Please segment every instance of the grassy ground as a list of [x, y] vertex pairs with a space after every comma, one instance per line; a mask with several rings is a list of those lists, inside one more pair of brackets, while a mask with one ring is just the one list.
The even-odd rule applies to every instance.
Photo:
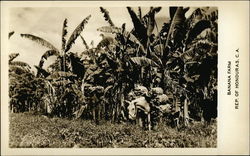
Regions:
[[39, 115], [33, 115], [29, 113], [22, 113], [18, 114], [10, 114], [10, 141], [9, 145], [11, 148], [26, 147], [40, 147], [38, 148], [47, 147], [53, 148], [78, 147], [86, 148], [107, 147], [116, 147], [120, 148], [135, 147], [148, 147], [152, 148], [155, 147], [159, 148], [164, 147], [216, 147], [217, 141], [217, 128], [216, 123], [204, 128], [201, 123], [195, 123], [189, 128], [182, 129], [178, 131], [175, 129], [168, 126], [159, 126], [158, 130], [154, 131], [144, 131], [140, 128], [134, 125], [126, 124], [112, 124], [107, 122], [97, 126], [89, 121], [81, 120], [71, 120], [56, 118], [49, 118]]

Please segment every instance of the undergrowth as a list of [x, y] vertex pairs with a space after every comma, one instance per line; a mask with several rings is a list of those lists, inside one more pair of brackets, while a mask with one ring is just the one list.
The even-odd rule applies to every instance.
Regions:
[[171, 148], [204, 147], [211, 147], [215, 148], [217, 144], [217, 127], [216, 123], [206, 126], [199, 122], [193, 123], [190, 127], [186, 128], [176, 129], [166, 125], [159, 125], [158, 129], [153, 131], [145, 131], [135, 125], [125, 123], [121, 124], [113, 124], [109, 122], [103, 122], [99, 125], [96, 125], [90, 121], [84, 120], [73, 120], [57, 118], [51, 118], [41, 115], [35, 115], [28, 113], [20, 113], [16, 114], [10, 114], [9, 137], [10, 138], [9, 145], [12, 148], [28, 148], [32, 147], [41, 148], [70, 148], [74, 147], [79, 148], [98, 148], [102, 147], [115, 148], [113, 147], [122, 148], [142, 148], [146, 147], [151, 148], [164, 148], [168, 147]]

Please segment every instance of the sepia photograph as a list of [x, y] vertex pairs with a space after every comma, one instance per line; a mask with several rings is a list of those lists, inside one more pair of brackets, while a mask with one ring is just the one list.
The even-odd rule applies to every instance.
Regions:
[[100, 6], [93, 8], [14, 8], [10, 9], [10, 26], [12, 30], [9, 34], [10, 49], [9, 60], [9, 110], [10, 120], [9, 147], [14, 148], [23, 148], [27, 147], [38, 148], [50, 147], [55, 148], [75, 147], [82, 148], [100, 148], [104, 147], [115, 148], [152, 148], [217, 147], [217, 76], [218, 24], [218, 9], [214, 7], [125, 7], [104, 8]]
[[[1, 54], [1, 67], [5, 61], [5, 69], [1, 77], [1, 83], [5, 85], [5, 95], [4, 106], [1, 117], [4, 109], [4, 123], [9, 126], [4, 130], [7, 140], [3, 142], [9, 150], [42, 149], [49, 149], [102, 150], [141, 150], [145, 149], [154, 151], [163, 149], [178, 150], [186, 149], [218, 152], [226, 144], [232, 144], [237, 142], [224, 140], [230, 129], [225, 129], [230, 119], [223, 112], [225, 107], [235, 112], [243, 110], [247, 111], [249, 117], [249, 106], [239, 98], [246, 92], [242, 92], [242, 71], [240, 66], [243, 62], [243, 48], [237, 45], [231, 49], [233, 58], [228, 59], [221, 50], [225, 47], [220, 36], [224, 37], [225, 24], [221, 20], [220, 12], [224, 10], [216, 5], [191, 5], [191, 3], [180, 5], [167, 5], [162, 3], [149, 5], [131, 5], [131, 3], [120, 5], [114, 5], [99, 2], [98, 5], [77, 5], [77, 7], [68, 5], [26, 5], [8, 7], [6, 16], [5, 33], [6, 47], [5, 52]], [[250, 141], [245, 137], [237, 137], [241, 134], [249, 137], [249, 124], [241, 124], [245, 126], [236, 134], [234, 130], [235, 137], [244, 139], [242, 149], [237, 150], [237, 145], [234, 153], [245, 153], [245, 146]], [[232, 99], [233, 103], [221, 101], [225, 96], [227, 100]], [[238, 123], [240, 119], [233, 117]], [[225, 148], [220, 153], [225, 153]]]

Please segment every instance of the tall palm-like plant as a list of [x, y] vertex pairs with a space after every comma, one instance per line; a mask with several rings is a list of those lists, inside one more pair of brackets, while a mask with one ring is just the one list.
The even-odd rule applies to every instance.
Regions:
[[92, 15], [89, 15], [79, 24], [70, 36], [67, 42], [65, 38], [68, 32], [67, 31], [67, 19], [65, 19], [63, 23], [62, 36], [62, 45], [61, 50], [57, 49], [55, 46], [44, 39], [41, 38], [30, 34], [21, 34], [21, 37], [27, 38], [31, 40], [48, 48], [50, 49], [44, 53], [41, 58], [39, 65], [40, 68], [42, 68], [45, 60], [47, 60], [48, 57], [53, 56], [57, 56], [60, 66], [60, 70], [66, 72], [68, 71], [66, 63], [67, 57], [69, 57], [67, 54], [72, 46], [75, 42], [75, 41], [80, 35], [91, 16]]
[[[116, 34], [116, 39], [120, 39], [121, 46], [118, 48], [126, 46], [126, 50], [122, 54], [123, 57], [128, 54], [129, 46], [136, 49], [136, 45], [139, 45], [134, 57], [130, 57], [129, 61], [132, 66], [137, 66], [146, 68], [147, 73], [145, 77], [141, 76], [144, 82], [150, 74], [154, 74], [159, 75], [161, 79], [161, 83], [159, 84], [166, 92], [174, 92], [175, 97], [176, 109], [179, 109], [178, 102], [184, 103], [184, 110], [185, 118], [188, 118], [188, 103], [198, 103], [197, 99], [200, 90], [205, 93], [204, 96], [207, 96], [207, 90], [216, 90], [217, 53], [217, 9], [199, 8], [192, 13], [190, 17], [186, 18], [185, 14], [189, 8], [177, 7], [170, 7], [170, 21], [164, 24], [162, 29], [156, 37], [152, 37], [152, 31], [157, 24], [155, 21], [154, 16], [161, 8], [151, 8], [148, 14], [143, 17], [141, 17], [140, 7], [138, 17], [131, 7], [127, 7], [128, 11], [132, 19], [134, 26], [132, 33], [127, 33], [123, 31], [124, 29], [116, 27], [113, 25], [102, 27], [97, 30], [104, 32], [112, 33]], [[154, 65], [157, 72], [155, 73], [152, 67]], [[201, 72], [206, 68], [207, 73]], [[152, 85], [152, 78], [148, 83]], [[213, 88], [207, 89], [209, 86]], [[213, 93], [217, 91], [210, 91]], [[183, 97], [181, 99], [177, 97]], [[199, 108], [200, 106], [194, 107]]]
[[[187, 100], [193, 104], [198, 103], [197, 98], [201, 90], [204, 94], [204, 96], [207, 96], [207, 90], [211, 91], [210, 97], [211, 99], [216, 89], [215, 81], [217, 81], [217, 75], [216, 77], [217, 69], [217, 18], [218, 18], [216, 9], [203, 8], [199, 8], [194, 11], [189, 18], [186, 19], [185, 14], [188, 8], [177, 7], [179, 8], [170, 8], [170, 12], [171, 18], [166, 38], [164, 41], [165, 45], [164, 44], [165, 49], [163, 49], [165, 54], [166, 69], [164, 74], [165, 78], [165, 82], [174, 90], [176, 94], [180, 94], [186, 98], [181, 99], [177, 99], [176, 103], [180, 100], [184, 105], [184, 118], [188, 118], [188, 109]], [[184, 124], [188, 124], [187, 119]], [[212, 83], [213, 85], [209, 84]]]
[[[100, 8], [104, 15], [105, 19], [109, 24], [109, 26], [106, 26], [96, 29], [102, 32], [115, 34], [115, 38], [104, 37], [102, 41], [97, 45], [97, 51], [100, 51], [102, 53], [100, 57], [97, 62], [101, 67], [104, 72], [100, 72], [99, 76], [100, 75], [105, 78], [104, 82], [105, 86], [105, 92], [107, 107], [109, 108], [105, 109], [111, 111], [106, 113], [109, 114], [113, 121], [117, 121], [121, 115], [121, 110], [124, 105], [124, 98], [126, 94], [134, 87], [133, 84], [134, 84], [133, 80], [132, 69], [130, 68], [131, 64], [130, 60], [131, 56], [128, 51], [135, 53], [137, 48], [139, 50], [145, 51], [143, 46], [139, 40], [131, 33], [126, 31], [125, 24], [122, 25], [121, 28], [115, 26], [110, 17], [107, 10], [103, 8]], [[114, 98], [111, 98], [110, 95], [113, 95]]]
[[[131, 14], [133, 20], [140, 23], [140, 26], [147, 31], [143, 32], [136, 32], [142, 29], [135, 26], [135, 29], [132, 30], [132, 32], [127, 32], [125, 26], [125, 22], [120, 28], [115, 26], [110, 17], [107, 10], [103, 8], [100, 9], [104, 14], [105, 19], [109, 24], [109, 26], [106, 26], [96, 29], [102, 32], [115, 34], [115, 38], [105, 38], [98, 44], [97, 48], [101, 47], [104, 54], [103, 55], [105, 59], [100, 62], [106, 61], [109, 66], [106, 71], [106, 72], [110, 73], [106, 81], [110, 85], [106, 86], [105, 92], [107, 96], [112, 95], [116, 98], [108, 98], [108, 103], [115, 104], [111, 107], [113, 120], [117, 119], [121, 112], [121, 109], [124, 105], [124, 97], [134, 86], [136, 82], [141, 83], [145, 82], [146, 76], [138, 76], [130, 73], [139, 73], [134, 71], [139, 69], [135, 66], [139, 65], [141, 69], [142, 68], [150, 68], [150, 65], [157, 66], [157, 63], [150, 58], [146, 57], [149, 45], [149, 37], [151, 36], [154, 26], [154, 22], [150, 21], [151, 20], [154, 19], [154, 14], [160, 10], [160, 8], [151, 8], [150, 12], [142, 19], [139, 19], [131, 8], [128, 7], [128, 10]], [[142, 74], [145, 70], [139, 70]], [[148, 22], [147, 19], [151, 19]]]
[[[113, 25], [109, 27], [108, 26], [99, 28], [98, 30], [104, 32], [109, 33], [113, 33], [117, 35], [116, 39], [120, 40], [119, 42], [121, 43], [121, 47], [125, 47], [123, 52], [127, 53], [128, 50], [130, 52], [129, 56], [131, 57], [130, 62], [135, 65], [139, 65], [142, 69], [141, 74], [140, 78], [145, 80], [141, 80], [141, 82], [145, 82], [146, 76], [144, 79], [143, 76], [144, 71], [150, 71], [148, 70], [144, 70], [144, 68], [151, 68], [150, 65], [157, 66], [161, 66], [161, 61], [152, 51], [150, 45], [151, 45], [151, 41], [154, 35], [153, 36], [153, 31], [155, 27], [156, 24], [155, 19], [155, 14], [159, 12], [161, 9], [161, 7], [154, 7], [156, 8], [151, 7], [149, 12], [144, 16], [140, 18], [136, 14], [132, 8], [128, 7], [127, 8], [130, 15], [134, 25], [134, 29], [130, 32], [126, 32], [125, 29], [125, 23], [123, 26], [124, 28], [120, 28], [116, 27]], [[150, 73], [146, 73], [145, 76], [150, 75]], [[139, 13], [140, 15], [141, 17], [141, 13]], [[123, 54], [126, 55], [128, 54]]]
[[19, 56], [19, 53], [13, 53], [9, 55], [9, 81], [10, 79], [9, 86], [10, 107], [11, 112], [19, 112], [30, 111], [32, 108], [38, 111], [38, 108], [41, 108], [41, 100], [40, 102], [41, 97], [44, 92], [43, 81], [40, 79], [35, 77], [34, 73], [30, 70], [30, 66], [26, 63], [21, 61], [15, 61], [15, 58]]
[[[69, 51], [76, 40], [80, 35], [91, 16], [89, 15], [79, 24], [70, 36], [68, 40], [66, 40], [67, 30], [67, 19], [65, 19], [63, 23], [62, 36], [62, 45], [61, 50], [58, 49], [46, 40], [36, 36], [29, 34], [21, 34], [22, 37], [27, 38], [50, 49], [45, 52], [42, 56], [38, 66], [34, 66], [38, 69], [37, 76], [46, 78], [47, 86], [47, 98], [49, 102], [53, 104], [54, 109], [57, 109], [56, 103], [62, 103], [63, 106], [65, 101], [71, 102], [64, 98], [66, 93], [66, 89], [65, 89], [68, 85], [72, 83], [78, 85], [83, 77], [84, 67], [78, 56], [70, 52]], [[50, 71], [43, 70], [43, 65], [45, 61], [49, 56], [55, 56], [57, 57], [54, 63], [49, 67], [52, 67]], [[78, 95], [79, 99], [82, 95], [78, 91], [74, 90], [74, 86], [70, 85], [71, 91]], [[60, 110], [57, 110], [56, 114], [60, 115]], [[53, 90], [57, 90], [54, 93]], [[60, 106], [57, 107], [61, 109]]]
[[[198, 95], [198, 90], [207, 91], [207, 87], [212, 82], [216, 81], [217, 79], [215, 74], [217, 70], [217, 13], [216, 9], [203, 8], [199, 8], [194, 11], [189, 18], [186, 19], [185, 14], [189, 8], [177, 7], [170, 7], [170, 19], [169, 23], [165, 23], [162, 29], [151, 45], [147, 47], [147, 58], [151, 58], [159, 65], [158, 70], [161, 71], [162, 87], [166, 90], [172, 89], [175, 93], [176, 97], [184, 96], [182, 103], [184, 103], [184, 110], [185, 118], [188, 118], [187, 99], [195, 101], [194, 103], [198, 102], [194, 100]], [[128, 7], [134, 25], [141, 31], [137, 34], [143, 34], [142, 25], [134, 12]], [[180, 99], [176, 98], [176, 105]], [[202, 72], [206, 68], [207, 73]], [[142, 64], [141, 62], [137, 61], [137, 64]], [[216, 88], [213, 84], [212, 90]], [[177, 104], [175, 109], [178, 109]], [[198, 73], [194, 71], [199, 71]]]

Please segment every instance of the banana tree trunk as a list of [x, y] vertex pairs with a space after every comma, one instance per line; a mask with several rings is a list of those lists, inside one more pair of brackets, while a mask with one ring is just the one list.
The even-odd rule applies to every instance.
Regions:
[[10, 107], [11, 114], [12, 113], [14, 113], [14, 108], [12, 104]]
[[114, 122], [117, 122], [120, 114], [120, 109], [122, 101], [122, 85], [120, 89], [119, 87], [118, 94], [118, 96], [117, 94], [119, 101], [118, 99], [114, 112], [115, 110], [114, 118]]
[[149, 82], [149, 87], [152, 88], [153, 88], [152, 77], [153, 73], [152, 75], [152, 67], [150, 66], [148, 70], [149, 70], [148, 73], [149, 80], [148, 84]]
[[26, 100], [27, 105], [28, 103], [29, 108], [29, 112], [31, 112], [31, 102], [29, 102]]
[[124, 98], [125, 100], [124, 93], [124, 86], [123, 85], [125, 84], [122, 84], [122, 87], [120, 91], [120, 103], [118, 107], [117, 108], [117, 119], [119, 119], [119, 117], [121, 114], [121, 108], [124, 107]]
[[161, 77], [160, 82], [160, 86], [163, 86], [163, 90], [166, 90], [166, 86], [168, 85], [165, 85], [166, 83], [165, 84], [166, 78], [164, 75], [165, 74], [165, 70], [164, 72], [165, 67], [161, 68], [160, 69]]
[[175, 98], [174, 103], [175, 101], [175, 111], [178, 112], [179, 110], [179, 104], [178, 106], [179, 103], [178, 98]]
[[112, 111], [112, 123], [116, 122], [115, 121], [116, 109], [116, 104], [113, 104]]
[[141, 72], [140, 83], [143, 83], [144, 75], [144, 67], [141, 67]]
[[111, 113], [111, 120], [113, 124], [115, 121], [116, 109], [117, 103], [114, 101], [116, 101], [117, 97], [117, 92], [114, 96], [114, 98], [115, 100], [112, 100]]
[[189, 126], [189, 119], [188, 110], [188, 106], [187, 97], [184, 101], [184, 117], [183, 118], [184, 122], [184, 126]]

